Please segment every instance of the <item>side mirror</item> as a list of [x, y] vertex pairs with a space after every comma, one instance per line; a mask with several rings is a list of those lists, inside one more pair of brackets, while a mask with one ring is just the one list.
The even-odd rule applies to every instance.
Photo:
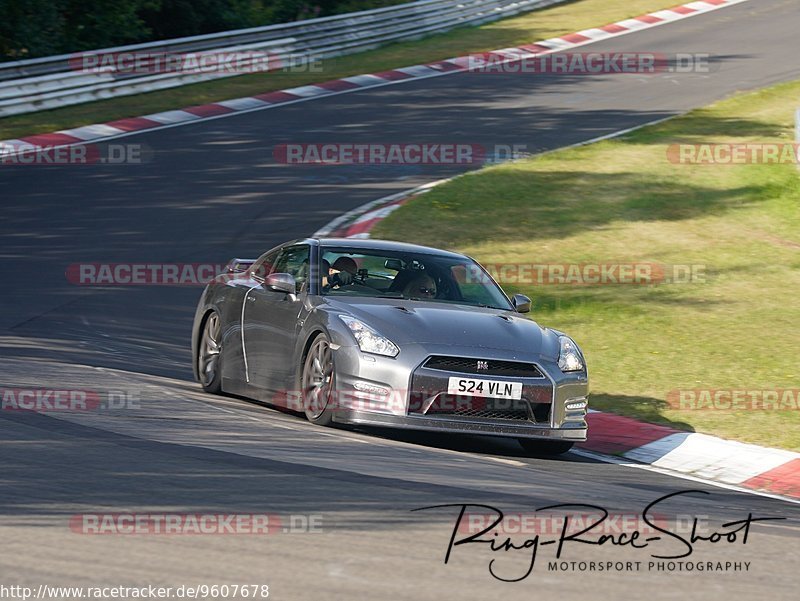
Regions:
[[296, 282], [293, 276], [287, 273], [274, 273], [267, 276], [265, 284], [266, 288], [273, 291], [282, 292], [289, 294], [296, 294]]
[[524, 295], [520, 294], [515, 294], [512, 298], [512, 303], [516, 312], [521, 313], [526, 313], [530, 311], [532, 302], [530, 298]]

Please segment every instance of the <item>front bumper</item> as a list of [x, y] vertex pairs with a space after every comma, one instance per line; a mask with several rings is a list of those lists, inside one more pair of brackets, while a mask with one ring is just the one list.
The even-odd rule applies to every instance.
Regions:
[[[578, 442], [586, 440], [587, 432], [586, 414], [587, 410], [588, 380], [585, 373], [564, 374], [553, 364], [539, 356], [526, 356], [510, 351], [481, 349], [469, 354], [455, 353], [451, 346], [403, 348], [403, 363], [392, 358], [371, 356], [365, 359], [356, 349], [342, 348], [335, 356], [338, 386], [345, 391], [340, 398], [333, 419], [338, 423], [419, 430]], [[462, 398], [454, 400], [446, 396], [449, 377], [470, 377], [522, 383], [522, 404], [528, 407], [527, 412], [512, 411], [507, 415], [494, 411], [485, 411], [478, 397], [475, 404], [463, 410]], [[436, 355], [458, 356], [473, 361], [476, 354], [487, 361], [522, 362], [535, 366], [540, 373], [536, 377], [492, 375], [484, 375], [427, 367], [427, 361]], [[366, 383], [392, 392], [386, 400], [370, 395], [367, 402], [359, 402], [356, 387]]]
[[480, 420], [473, 418], [448, 419], [441, 417], [430, 417], [411, 415], [399, 415], [357, 410], [352, 410], [346, 413], [339, 413], [335, 421], [350, 424], [418, 430], [468, 434], [477, 434], [507, 437], [557, 440], [581, 442], [586, 441], [587, 431], [586, 426], [573, 425], [556, 429], [546, 425], [494, 420]]

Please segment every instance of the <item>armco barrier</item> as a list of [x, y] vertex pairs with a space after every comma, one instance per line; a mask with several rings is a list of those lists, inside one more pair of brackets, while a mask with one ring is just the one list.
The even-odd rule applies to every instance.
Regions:
[[95, 73], [76, 68], [76, 60], [87, 55], [145, 54], [150, 55], [226, 52], [268, 57], [276, 66], [302, 58], [319, 60], [371, 49], [393, 42], [412, 39], [466, 25], [476, 25], [564, 1], [560, 0], [422, 0], [405, 4], [335, 16], [233, 31], [98, 50], [80, 55], [61, 55], [0, 64], [0, 117], [44, 110], [75, 104], [180, 86], [239, 74], [235, 72], [210, 72], [194, 69], [154, 73], [120, 72], [113, 64]]

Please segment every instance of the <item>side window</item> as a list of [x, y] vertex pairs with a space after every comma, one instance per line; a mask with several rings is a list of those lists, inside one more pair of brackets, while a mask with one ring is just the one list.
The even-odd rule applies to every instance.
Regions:
[[307, 245], [299, 245], [286, 248], [279, 256], [271, 273], [287, 273], [293, 276], [296, 280], [298, 293], [303, 290], [308, 280], [309, 274], [309, 267], [310, 247]]
[[273, 268], [282, 249], [278, 249], [267, 254], [258, 259], [251, 269], [251, 273], [258, 278], [263, 279], [275, 270]]

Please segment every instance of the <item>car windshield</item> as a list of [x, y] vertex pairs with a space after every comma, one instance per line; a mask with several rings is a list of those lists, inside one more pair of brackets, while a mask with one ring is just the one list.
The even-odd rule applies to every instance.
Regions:
[[394, 298], [464, 304], [508, 310], [514, 310], [507, 298], [499, 287], [481, 266], [469, 258], [411, 252], [339, 247], [322, 247], [320, 251], [322, 263], [320, 287], [323, 295], [336, 296]]

